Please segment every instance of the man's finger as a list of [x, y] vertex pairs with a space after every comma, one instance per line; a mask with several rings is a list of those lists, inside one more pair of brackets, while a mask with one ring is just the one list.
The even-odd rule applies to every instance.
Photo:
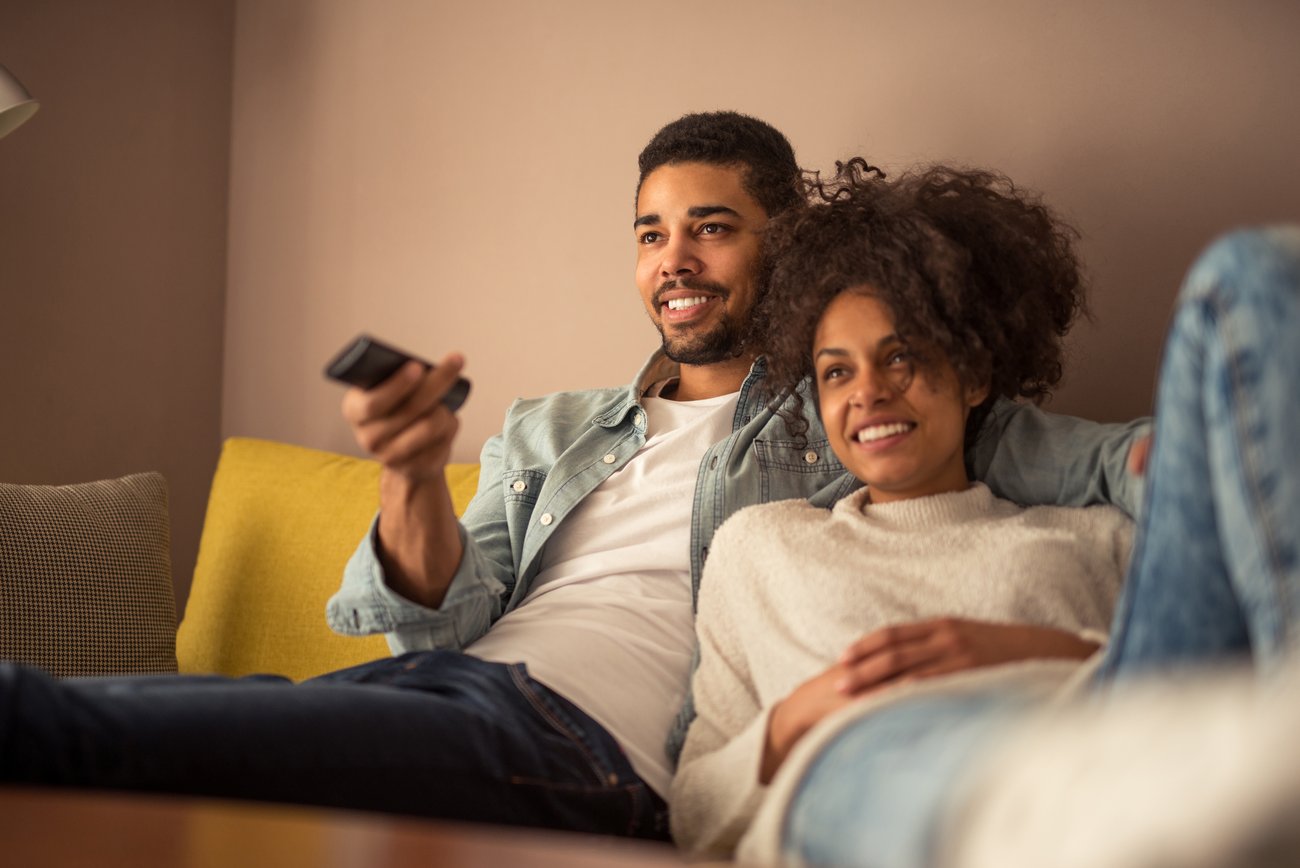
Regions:
[[351, 387], [345, 393], [342, 406], [343, 417], [353, 426], [364, 425], [389, 415], [409, 399], [422, 382], [426, 369], [419, 362], [411, 361], [404, 365], [390, 377], [369, 389]]
[[1135, 476], [1143, 476], [1146, 470], [1151, 446], [1151, 435], [1148, 434], [1137, 439], [1131, 446], [1127, 461], [1128, 471]]

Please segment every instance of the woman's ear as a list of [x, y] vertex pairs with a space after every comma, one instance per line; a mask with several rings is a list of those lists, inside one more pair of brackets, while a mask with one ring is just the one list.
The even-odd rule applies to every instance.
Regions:
[[988, 398], [990, 391], [990, 386], [989, 381], [985, 380], [978, 384], [965, 387], [964, 396], [967, 407], [972, 408], [980, 405]]

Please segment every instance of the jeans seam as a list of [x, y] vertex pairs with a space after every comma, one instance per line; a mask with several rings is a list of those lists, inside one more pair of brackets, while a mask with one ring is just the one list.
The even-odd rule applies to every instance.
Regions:
[[520, 670], [519, 666], [513, 665], [508, 668], [510, 676], [516, 687], [533, 708], [549, 726], [567, 739], [577, 747], [585, 758], [599, 785], [609, 786], [609, 779], [613, 772], [602, 769], [602, 765], [584, 740], [560, 719], [557, 714], [546, 705]]
[[[1244, 466], [1247, 495], [1254, 505], [1256, 516], [1262, 516], [1267, 512], [1266, 503], [1258, 488], [1259, 475], [1253, 440], [1248, 435], [1244, 415], [1240, 410], [1239, 396], [1245, 391], [1230, 336], [1230, 329], [1224, 328], [1225, 355], [1232, 382], [1231, 396], [1232, 406], [1230, 414], [1235, 435], [1240, 446], [1240, 457]], [[1283, 643], [1289, 643], [1292, 614], [1278, 579], [1281, 572], [1281, 565], [1270, 522], [1261, 520], [1259, 529], [1270, 571], [1272, 602], [1282, 614]], [[1208, 301], [1214, 308], [1219, 322], [1230, 322], [1228, 307], [1217, 286], [1208, 296]], [[1245, 303], [1238, 298], [1237, 304]]]

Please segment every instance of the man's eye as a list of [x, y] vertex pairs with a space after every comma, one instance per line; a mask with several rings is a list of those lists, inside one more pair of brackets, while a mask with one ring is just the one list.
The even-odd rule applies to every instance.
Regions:
[[716, 223], [709, 223], [703, 225], [700, 229], [700, 234], [708, 235], [717, 234], [721, 234], [725, 232], [730, 228], [724, 224]]
[[660, 240], [661, 235], [658, 232], [650, 231], [641, 234], [638, 238], [639, 243], [644, 244], [653, 244]]

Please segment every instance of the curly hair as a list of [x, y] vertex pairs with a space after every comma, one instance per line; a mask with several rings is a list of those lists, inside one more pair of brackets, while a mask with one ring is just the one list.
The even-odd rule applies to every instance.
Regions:
[[925, 370], [949, 362], [963, 387], [988, 385], [989, 397], [971, 413], [966, 430], [966, 445], [972, 444], [994, 400], [1001, 397], [1043, 400], [1062, 376], [1062, 339], [1079, 313], [1086, 313], [1083, 278], [1073, 244], [1079, 235], [1049, 210], [1037, 196], [1021, 190], [1002, 174], [934, 165], [890, 180], [860, 157], [838, 165], [833, 179], [812, 181], [808, 205], [782, 214], [769, 224], [765, 241], [767, 286], [756, 315], [757, 337], [768, 358], [767, 389], [774, 398], [791, 392], [795, 398], [782, 413], [797, 434], [807, 431], [799, 416], [803, 400], [796, 388], [807, 376], [815, 393], [811, 347], [820, 316], [835, 296], [846, 291], [870, 293], [890, 311], [899, 337], [911, 347], [917, 366]]
[[770, 217], [804, 202], [802, 175], [790, 143], [782, 133], [762, 120], [733, 111], [686, 114], [660, 129], [638, 156], [639, 173], [636, 190], [637, 194], [648, 175], [663, 165], [692, 162], [744, 167], [743, 187], [764, 209]]

